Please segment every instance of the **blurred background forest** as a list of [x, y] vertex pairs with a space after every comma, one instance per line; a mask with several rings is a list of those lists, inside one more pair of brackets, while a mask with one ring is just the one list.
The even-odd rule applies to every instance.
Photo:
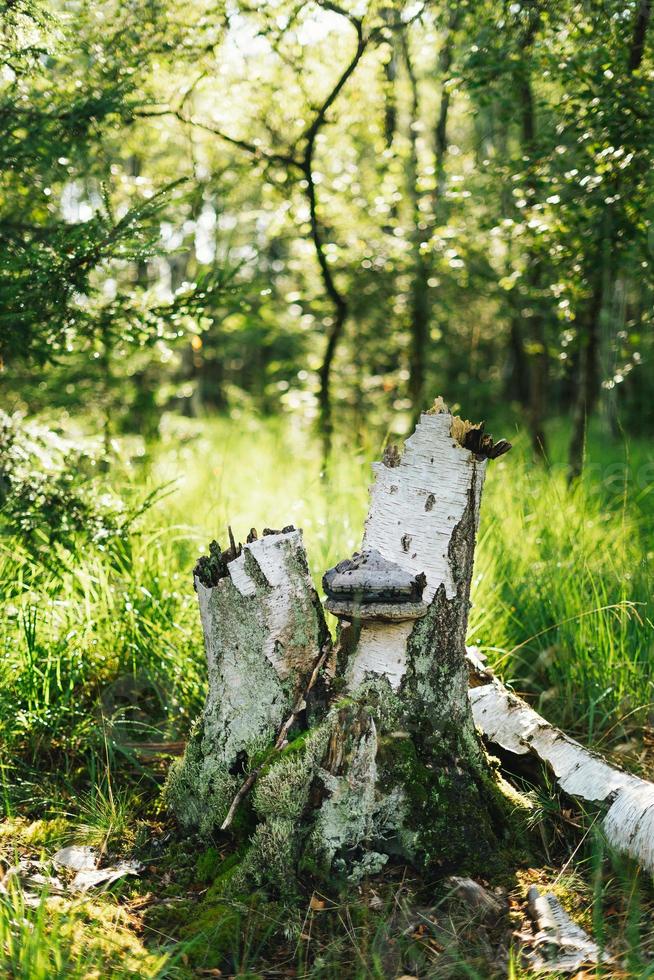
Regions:
[[[436, 395], [515, 443], [512, 453], [491, 465], [482, 514], [469, 634], [502, 676], [552, 721], [638, 772], [654, 773], [654, 496], [653, 398], [654, 36], [651, 0], [415, 0], [0, 0], [0, 800], [0, 857], [11, 863], [16, 847], [32, 857], [72, 839], [156, 862], [155, 842], [170, 839], [160, 791], [165, 774], [203, 704], [207, 668], [190, 572], [199, 553], [230, 524], [242, 540], [251, 526], [302, 526], [314, 577], [359, 547], [370, 469], [387, 439], [401, 437]], [[197, 881], [211, 881], [224, 854], [172, 849], [163, 875], [122, 886], [133, 918], [120, 919], [109, 895], [90, 910], [64, 903], [54, 918], [0, 901], [0, 945], [15, 977], [195, 976], [194, 969], [245, 969], [260, 939], [239, 946], [243, 920], [220, 912], [208, 942], [198, 944]], [[651, 976], [654, 936], [640, 920], [638, 881], [602, 865], [601, 846], [584, 833], [570, 903], [593, 911], [598, 930], [606, 910], [609, 941], [628, 947], [635, 976]], [[532, 821], [554, 856], [564, 852], [571, 822], [538, 797]], [[308, 945], [302, 976], [384, 976], [360, 969], [361, 953], [340, 931], [332, 973], [311, 972]], [[172, 941], [182, 941], [190, 971], [168, 958]], [[373, 916], [351, 936], [380, 930]]]
[[587, 419], [598, 418], [607, 437], [650, 430], [654, 237], [650, 234], [654, 114], [648, 2], [589, 2], [330, 2], [65, 2], [3, 2], [2, 101], [0, 105], [2, 248], [0, 282], [3, 403], [9, 411], [82, 413], [110, 437], [127, 431], [154, 438], [163, 413], [300, 412], [329, 437], [335, 425], [356, 433], [376, 425], [401, 431], [440, 390], [474, 416], [523, 419], [536, 451], [547, 453], [547, 420], [568, 417], [571, 473], [580, 470]]

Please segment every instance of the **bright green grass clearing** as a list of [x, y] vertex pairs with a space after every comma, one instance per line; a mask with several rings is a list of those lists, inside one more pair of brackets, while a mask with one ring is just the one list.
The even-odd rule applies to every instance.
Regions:
[[[75, 810], [77, 786], [102, 784], [107, 769], [122, 768], [130, 782], [149, 782], [160, 775], [134, 748], [145, 742], [183, 738], [203, 702], [204, 654], [191, 578], [194, 560], [214, 536], [224, 541], [228, 522], [242, 540], [250, 527], [294, 525], [303, 527], [312, 571], [318, 584], [323, 570], [359, 546], [366, 508], [371, 459], [379, 454], [380, 445], [353, 449], [341, 444], [329, 481], [321, 478], [319, 445], [296, 421], [216, 420], [197, 423], [172, 418], [155, 453], [116, 468], [113, 484], [144, 494], [160, 483], [174, 481], [172, 493], [145, 517], [140, 531], [109, 553], [87, 546], [74, 553], [61, 550], [43, 567], [12, 538], [0, 539], [0, 647], [0, 725], [7, 750], [0, 759], [0, 786], [8, 811], [19, 805], [40, 816], [53, 775], [58, 782], [57, 807], [68, 794]], [[609, 482], [594, 478], [570, 492], [560, 471], [548, 472], [531, 463], [519, 435], [513, 453], [489, 465], [475, 576], [469, 639], [483, 647], [505, 678], [528, 695], [545, 714], [585, 740], [634, 749], [632, 740], [649, 722], [654, 699], [651, 613], [652, 571], [651, 496], [626, 469], [617, 483], [614, 463], [624, 456], [624, 447], [614, 445], [599, 469], [610, 474]], [[636, 446], [640, 472], [650, 460], [645, 447]]]

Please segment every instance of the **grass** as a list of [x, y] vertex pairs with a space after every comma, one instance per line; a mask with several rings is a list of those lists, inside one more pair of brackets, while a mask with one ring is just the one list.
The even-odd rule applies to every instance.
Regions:
[[61, 897], [49, 896], [45, 890], [34, 904], [29, 903], [19, 888], [12, 887], [0, 900], [0, 968], [3, 976], [28, 980], [94, 980], [108, 975], [119, 980], [137, 976], [149, 980], [156, 980], [170, 975], [171, 955], [167, 952], [153, 952], [145, 948], [130, 927], [130, 915], [114, 903], [103, 901], [69, 901]]
[[[299, 420], [216, 419], [199, 422], [168, 418], [161, 443], [146, 454], [125, 442], [110, 478], [118, 494], [144, 497], [159, 485], [173, 481], [172, 492], [151, 509], [132, 532], [111, 544], [33, 549], [17, 536], [0, 536], [0, 783], [7, 834], [0, 834], [0, 851], [10, 864], [18, 853], [51, 854], [63, 837], [112, 849], [148, 848], [153, 835], [166, 832], [159, 791], [170, 758], [203, 704], [205, 673], [203, 646], [190, 575], [195, 559], [214, 536], [224, 541], [228, 523], [242, 540], [251, 526], [302, 526], [314, 578], [359, 545], [366, 508], [370, 461], [379, 455], [381, 438], [354, 448], [343, 440], [328, 479], [322, 478], [319, 446]], [[512, 453], [489, 465], [476, 564], [469, 638], [483, 649], [500, 673], [550, 719], [644, 774], [654, 774], [651, 736], [654, 698], [652, 603], [654, 536], [651, 531], [654, 502], [648, 480], [654, 455], [645, 443], [611, 444], [599, 438], [590, 443], [588, 477], [570, 490], [556, 461], [564, 428], [553, 431], [554, 461], [549, 471], [532, 464], [520, 432]], [[0, 944], [11, 977], [196, 975], [198, 938], [183, 937], [172, 922], [147, 922], [147, 882], [118, 885], [119, 904], [110, 896], [81, 904], [46, 895], [36, 908], [20, 906], [21, 895], [12, 893], [0, 900]], [[389, 916], [368, 914], [362, 907], [327, 912], [290, 958], [301, 976], [386, 976], [375, 946]], [[616, 923], [607, 927], [631, 953], [633, 976], [649, 976], [648, 955], [635, 959], [636, 938], [642, 944], [632, 880], [605, 867], [601, 874], [583, 871], [587, 889], [599, 880], [596, 909], [617, 901]], [[251, 924], [246, 957], [233, 960], [233, 974], [256, 976], [267, 939]], [[491, 975], [460, 951], [447, 959], [450, 976]], [[197, 880], [194, 863], [170, 888], [193, 889]], [[118, 953], [102, 968], [108, 953], [99, 940], [111, 934]], [[237, 923], [238, 932], [257, 911], [243, 910]], [[503, 975], [526, 976], [512, 959]], [[110, 929], [100, 920], [110, 914]]]

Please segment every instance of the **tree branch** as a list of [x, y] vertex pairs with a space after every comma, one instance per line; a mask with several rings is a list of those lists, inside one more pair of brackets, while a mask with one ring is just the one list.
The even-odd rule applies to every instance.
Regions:
[[177, 119], [185, 125], [200, 129], [211, 134], [232, 145], [246, 152], [254, 158], [282, 164], [301, 170], [303, 166], [302, 162], [290, 153], [282, 153], [267, 149], [255, 143], [229, 135], [211, 124], [194, 119], [180, 111], [171, 107], [163, 110], [137, 110], [134, 114], [142, 118], [165, 116], [171, 116]]
[[317, 111], [312, 122], [304, 134], [305, 144], [302, 167], [307, 184], [307, 194], [310, 212], [311, 235], [325, 290], [334, 306], [334, 318], [327, 334], [327, 342], [319, 374], [320, 387], [319, 396], [321, 424], [325, 438], [325, 455], [329, 454], [332, 425], [331, 414], [330, 376], [337, 345], [347, 318], [348, 310], [347, 302], [337, 285], [328, 262], [317, 212], [316, 186], [312, 171], [316, 137], [325, 122], [327, 114], [362, 58], [368, 43], [363, 34], [362, 23], [348, 15], [350, 22], [354, 24], [357, 36], [356, 49], [350, 61]]

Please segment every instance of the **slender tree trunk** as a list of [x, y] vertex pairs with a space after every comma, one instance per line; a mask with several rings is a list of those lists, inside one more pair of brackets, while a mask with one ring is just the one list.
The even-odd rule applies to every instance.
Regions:
[[420, 118], [420, 103], [418, 83], [413, 68], [407, 37], [402, 37], [404, 58], [411, 89], [411, 109], [408, 135], [410, 148], [407, 175], [408, 196], [411, 202], [413, 231], [412, 236], [413, 274], [410, 295], [410, 334], [411, 338], [408, 392], [416, 419], [425, 402], [431, 309], [429, 282], [431, 267], [428, 255], [424, 253], [422, 243], [427, 240], [442, 214], [445, 190], [446, 157], [448, 145], [447, 128], [450, 99], [447, 83], [453, 57], [454, 37], [461, 15], [458, 8], [452, 12], [438, 62], [439, 75], [442, 80], [439, 109], [434, 132], [434, 184], [431, 202], [432, 215], [428, 216], [422, 209], [423, 196], [418, 187], [419, 166], [416, 125]]
[[634, 25], [628, 60], [628, 73], [631, 75], [640, 68], [644, 54], [646, 37], [651, 18], [652, 10], [652, 0], [640, 0], [639, 6]]
[[434, 134], [434, 149], [435, 173], [433, 211], [435, 217], [444, 200], [446, 172], [446, 158], [448, 147], [447, 127], [451, 96], [448, 84], [454, 53], [455, 34], [461, 22], [462, 13], [457, 4], [451, 12], [446, 35], [438, 60], [438, 74], [442, 81], [438, 114]]
[[384, 90], [384, 137], [386, 148], [391, 149], [397, 129], [397, 99], [396, 95], [397, 59], [393, 37], [389, 45], [389, 55], [384, 64], [385, 83]]
[[[547, 447], [544, 426], [548, 385], [549, 363], [544, 317], [542, 306], [542, 267], [536, 250], [532, 245], [527, 252], [527, 275], [528, 303], [531, 313], [527, 318], [526, 331], [530, 341], [528, 418], [532, 445], [535, 455], [543, 459], [547, 459]], [[521, 60], [515, 74], [521, 123], [521, 145], [523, 157], [527, 158], [526, 185], [530, 195], [529, 205], [536, 203], [538, 188], [535, 170], [537, 153], [536, 114], [532, 84], [530, 58], [532, 45], [540, 22], [540, 13], [537, 8], [533, 13], [522, 43]]]
[[426, 234], [426, 224], [421, 209], [422, 196], [418, 187], [419, 165], [417, 139], [417, 126], [420, 116], [420, 105], [418, 83], [413, 68], [407, 37], [402, 35], [402, 52], [411, 90], [411, 108], [408, 120], [409, 153], [407, 167], [407, 192], [410, 203], [412, 229], [411, 240], [412, 262], [412, 278], [409, 299], [409, 325], [411, 342], [410, 346], [408, 391], [414, 413], [418, 415], [425, 400], [426, 361], [429, 336], [430, 307], [427, 282], [429, 274], [429, 267], [421, 246]]
[[[595, 409], [599, 393], [600, 375], [601, 319], [610, 290], [611, 271], [610, 263], [619, 261], [620, 227], [615, 201], [620, 197], [620, 177], [614, 179], [610, 195], [605, 189], [602, 193], [614, 201], [605, 205], [602, 211], [597, 245], [590, 253], [588, 267], [591, 290], [581, 330], [581, 347], [579, 357], [579, 370], [573, 427], [569, 449], [568, 481], [572, 482], [581, 475], [589, 420]], [[629, 78], [641, 67], [652, 10], [652, 0], [641, 0], [636, 16], [627, 59], [627, 70]]]
[[604, 283], [605, 279], [602, 260], [598, 254], [592, 290], [580, 331], [582, 343], [579, 353], [577, 389], [574, 410], [571, 439], [569, 449], [568, 479], [570, 483], [581, 475], [584, 459], [589, 418], [593, 414], [598, 396], [599, 380], [599, 322], [604, 300]]
[[427, 355], [429, 344], [429, 337], [431, 305], [429, 301], [429, 266], [425, 257], [420, 252], [420, 244], [418, 241], [414, 247], [414, 264], [410, 295], [410, 328], [411, 338], [408, 391], [414, 413], [418, 413], [425, 399]]
[[530, 403], [529, 366], [522, 333], [522, 321], [518, 311], [512, 310], [510, 316], [509, 339], [510, 368], [506, 390], [507, 395], [511, 400], [516, 398], [521, 407], [526, 408]]
[[[504, 388], [506, 400], [511, 402], [517, 400], [522, 409], [527, 409], [529, 404], [529, 365], [523, 339], [521, 304], [515, 302], [514, 289], [506, 292], [506, 306], [508, 310], [509, 328], [507, 359]], [[500, 194], [502, 217], [514, 219], [516, 211], [510, 186], [502, 180]], [[496, 123], [498, 152], [500, 159], [508, 159], [508, 123], [500, 118]], [[513, 244], [510, 236], [506, 244], [505, 276], [512, 272]]]
[[348, 308], [345, 296], [338, 286], [325, 253], [322, 232], [317, 213], [316, 187], [313, 172], [316, 139], [326, 120], [328, 112], [360, 62], [368, 43], [364, 35], [361, 21], [355, 17], [347, 16], [356, 32], [356, 47], [353, 55], [325, 100], [320, 107], [305, 135], [305, 147], [301, 165], [306, 185], [306, 190], [310, 213], [311, 235], [325, 290], [333, 306], [333, 317], [327, 329], [325, 349], [319, 372], [319, 394], [320, 424], [323, 441], [323, 457], [325, 471], [331, 454], [333, 430], [331, 378], [335, 354], [347, 320]]

